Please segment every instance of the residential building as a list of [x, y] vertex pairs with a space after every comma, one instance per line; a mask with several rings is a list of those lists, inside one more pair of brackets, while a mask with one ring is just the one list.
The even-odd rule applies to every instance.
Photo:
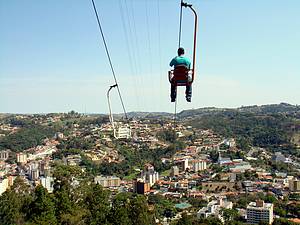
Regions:
[[150, 164], [146, 164], [144, 169], [141, 174], [141, 179], [150, 184], [150, 186], [153, 186], [159, 179], [159, 173], [155, 171], [153, 166]]
[[230, 171], [233, 172], [245, 172], [247, 170], [251, 170], [252, 168], [251, 164], [248, 162], [241, 162], [237, 163], [235, 165], [229, 166]]
[[4, 193], [7, 189], [9, 185], [9, 181], [6, 177], [5, 179], [0, 179], [0, 194], [1, 196], [3, 192]]
[[102, 176], [96, 176], [94, 179], [95, 183], [97, 183], [104, 187], [119, 187], [121, 182], [120, 178], [119, 177], [111, 176], [104, 177]]
[[180, 159], [175, 161], [174, 163], [178, 166], [179, 170], [184, 172], [185, 170], [189, 168], [189, 158], [183, 158], [185, 159]]
[[290, 180], [289, 181], [289, 187], [290, 191], [295, 192], [300, 192], [300, 180], [294, 179]]
[[255, 201], [257, 202], [250, 202], [248, 206], [247, 207], [247, 223], [252, 224], [259, 224], [259, 222], [264, 221], [270, 224], [272, 224], [273, 220], [273, 204], [271, 203], [264, 203], [264, 201], [260, 200]]
[[4, 151], [0, 151], [0, 160], [6, 161], [4, 160], [7, 160], [9, 157], [9, 151], [7, 150], [8, 151], [2, 150]]
[[272, 160], [276, 162], [286, 162], [287, 159], [286, 158], [281, 152], [274, 152], [276, 153], [272, 156]]
[[119, 139], [127, 139], [131, 138], [131, 131], [130, 127], [119, 127], [117, 133], [118, 140]]
[[52, 193], [53, 192], [54, 178], [52, 177], [41, 177], [40, 180], [41, 185], [45, 188], [46, 188], [49, 193]]
[[197, 213], [197, 218], [206, 218], [212, 216], [213, 216], [220, 219], [223, 223], [224, 221], [224, 220], [222, 216], [222, 209], [232, 209], [233, 205], [233, 203], [229, 201], [224, 200], [221, 196], [218, 200], [214, 200], [209, 202], [207, 206], [200, 209]]
[[16, 154], [17, 158], [17, 163], [19, 163], [23, 164], [27, 163], [27, 154], [25, 153], [18, 153]]
[[207, 164], [205, 160], [191, 160], [191, 167], [190, 167], [192, 171], [196, 172], [206, 170], [207, 166]]
[[172, 166], [170, 174], [171, 177], [178, 176], [179, 174], [179, 168], [176, 166]]
[[34, 181], [39, 179], [39, 169], [34, 169], [30, 170], [30, 179]]
[[220, 165], [231, 164], [232, 162], [233, 161], [229, 158], [224, 158], [222, 157], [220, 152], [219, 151], [218, 164]]
[[60, 132], [56, 132], [54, 136], [55, 139], [58, 140], [62, 140], [64, 138], [64, 134]]
[[150, 190], [150, 183], [146, 182], [145, 181], [141, 179], [138, 179], [134, 181], [134, 192], [138, 193], [139, 194], [145, 194], [149, 192]]

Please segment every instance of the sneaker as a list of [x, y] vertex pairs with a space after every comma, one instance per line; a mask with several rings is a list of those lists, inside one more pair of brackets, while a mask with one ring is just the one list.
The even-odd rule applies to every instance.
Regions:
[[171, 102], [175, 102], [175, 98], [173, 98], [172, 97]]
[[187, 102], [191, 102], [191, 98], [189, 97], [186, 98]]

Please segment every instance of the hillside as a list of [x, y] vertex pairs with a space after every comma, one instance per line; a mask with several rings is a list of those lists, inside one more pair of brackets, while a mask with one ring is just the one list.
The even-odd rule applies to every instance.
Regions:
[[219, 134], [225, 137], [234, 137], [237, 139], [239, 146], [243, 149], [248, 149], [252, 146], [265, 147], [275, 150], [286, 151], [290, 153], [300, 155], [299, 150], [296, 148], [300, 146], [299, 138], [300, 132], [300, 110], [299, 106], [295, 106], [283, 103], [276, 105], [252, 106], [237, 108], [239, 109], [224, 109], [210, 108], [184, 111], [180, 113], [180, 119], [186, 124], [197, 128], [210, 129]]
[[299, 118], [300, 112], [300, 106], [296, 105], [292, 105], [287, 103], [281, 103], [279, 104], [272, 104], [259, 106], [255, 105], [251, 106], [244, 106], [237, 108], [217, 108], [213, 107], [194, 109], [189, 110], [185, 110], [179, 113], [178, 116], [179, 118], [183, 119], [187, 117], [193, 117], [197, 116], [210, 115], [218, 113], [239, 112], [245, 113], [264, 114], [275, 114], [273, 113], [291, 114], [298, 115], [298, 119]]

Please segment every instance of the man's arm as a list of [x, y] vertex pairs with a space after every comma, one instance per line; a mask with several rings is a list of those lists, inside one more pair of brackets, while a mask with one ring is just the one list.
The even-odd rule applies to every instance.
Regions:
[[191, 69], [191, 61], [188, 59], [187, 58], [188, 69]]
[[170, 63], [169, 65], [171, 66], [171, 67], [175, 65], [175, 58], [173, 58]]

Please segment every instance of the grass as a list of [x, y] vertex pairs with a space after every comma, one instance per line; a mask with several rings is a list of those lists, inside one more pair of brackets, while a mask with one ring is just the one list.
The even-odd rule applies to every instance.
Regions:
[[170, 172], [170, 168], [169, 170], [166, 170], [161, 173], [161, 176], [169, 176]]
[[141, 172], [136, 171], [132, 173], [127, 176], [126, 176], [122, 179], [127, 180], [132, 180], [136, 178], [140, 173]]

